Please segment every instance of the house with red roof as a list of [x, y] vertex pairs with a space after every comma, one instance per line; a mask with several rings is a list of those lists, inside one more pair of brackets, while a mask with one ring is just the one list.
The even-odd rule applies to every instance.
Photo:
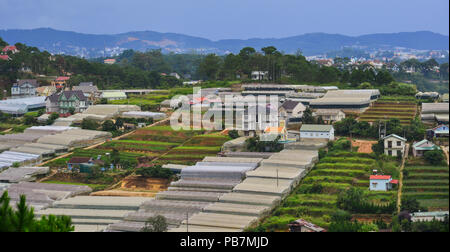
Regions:
[[63, 76], [59, 76], [61, 77], [58, 77], [52, 82], [52, 86], [54, 86], [58, 89], [61, 89], [65, 87], [66, 83], [70, 78], [71, 77]]
[[0, 55], [0, 60], [6, 60], [7, 61], [12, 59], [7, 55]]
[[105, 59], [104, 62], [104, 64], [107, 64], [111, 65], [116, 63], [116, 59]]
[[19, 51], [16, 46], [12, 45], [8, 45], [10, 46], [6, 46], [2, 49], [2, 53], [4, 54], [8, 54], [6, 53], [10, 52], [14, 54], [19, 52]]
[[398, 184], [398, 180], [393, 180], [391, 175], [371, 175], [370, 178], [370, 188], [369, 186], [370, 191], [387, 191], [391, 189], [393, 184]]

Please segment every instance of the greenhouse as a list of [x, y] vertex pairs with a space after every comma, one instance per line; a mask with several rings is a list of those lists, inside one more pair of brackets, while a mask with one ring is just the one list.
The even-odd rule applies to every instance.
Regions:
[[45, 101], [46, 97], [42, 96], [37, 96], [39, 97], [34, 97], [20, 98], [14, 99], [0, 100], [0, 110], [1, 112], [10, 114], [15, 115], [22, 115], [30, 111], [33, 111], [41, 109], [46, 107], [46, 105]]
[[47, 174], [49, 171], [49, 167], [20, 167], [18, 168], [11, 168], [4, 171], [0, 173], [0, 182], [15, 183], [26, 181], [30, 182], [36, 180], [35, 176]]
[[12, 184], [7, 188], [9, 195], [11, 199], [11, 204], [14, 205], [19, 201], [21, 195], [25, 195], [27, 199], [27, 203], [31, 206], [38, 210], [48, 207], [56, 201], [86, 193], [90, 193], [92, 190], [90, 187], [86, 186], [71, 185], [55, 184], [37, 183], [25, 182], [21, 182], [16, 184]]
[[83, 147], [99, 143], [108, 139], [112, 136], [109, 132], [98, 131], [88, 130], [74, 129], [72, 130], [66, 131], [59, 134], [43, 136], [36, 142], [41, 144], [60, 145], [66, 146], [69, 148], [74, 148]]
[[37, 212], [38, 215], [47, 214], [60, 215], [62, 214], [71, 216], [72, 222], [75, 227], [75, 232], [89, 232], [100, 231], [109, 225], [120, 221], [128, 213], [138, 210], [140, 205], [149, 199], [145, 197], [127, 197], [91, 196], [75, 196], [77, 197], [66, 198], [59, 201], [55, 201], [50, 208]]
[[0, 135], [0, 142], [5, 143], [9, 142], [18, 143], [27, 143], [34, 142], [43, 136], [48, 135], [48, 133], [44, 132], [37, 132], [33, 133], [26, 133], [12, 134]]
[[168, 116], [164, 113], [162, 113], [143, 111], [132, 111], [128, 112], [123, 112], [121, 116], [125, 118], [151, 118], [155, 120], [161, 120], [167, 117]]
[[309, 104], [312, 109], [339, 109], [354, 110], [360, 112], [362, 112], [369, 107], [371, 103], [377, 100], [380, 96], [379, 90], [375, 89], [363, 89], [359, 90], [336, 90], [327, 92], [322, 98], [315, 99], [311, 100]]
[[59, 133], [65, 131], [73, 129], [78, 129], [74, 127], [52, 126], [54, 125], [50, 126], [50, 125], [48, 126], [33, 126], [25, 130], [24, 133], [32, 133], [43, 134], [41, 133], [52, 134]]
[[24, 164], [31, 163], [39, 161], [40, 157], [39, 155], [27, 153], [9, 151], [5, 151], [1, 153], [0, 154], [0, 163], [2, 167], [0, 167], [0, 169], [12, 166], [15, 163]]
[[35, 148], [39, 148], [43, 149], [50, 150], [55, 153], [57, 154], [59, 153], [63, 153], [68, 151], [68, 149], [66, 146], [58, 145], [47, 144], [33, 143], [27, 143], [23, 145], [23, 146]]
[[230, 157], [249, 158], [260, 158], [265, 159], [270, 158], [273, 154], [274, 153], [266, 152], [226, 152], [222, 154], [222, 155], [226, 157]]
[[47, 149], [43, 149], [38, 147], [21, 146], [14, 148], [10, 149], [10, 151], [26, 153], [39, 155], [41, 159], [42, 158], [46, 158], [51, 156], [55, 154], [55, 151]]
[[[234, 187], [241, 182], [246, 172], [255, 169], [261, 160], [260, 158], [247, 159], [245, 158], [218, 158], [218, 162], [210, 161], [215, 159], [209, 157], [200, 162], [195, 165], [181, 168], [180, 179], [171, 183], [167, 191], [161, 192], [157, 194], [155, 199], [146, 202], [140, 207], [139, 211], [128, 214], [122, 222], [116, 223], [109, 225], [106, 231], [140, 231], [144, 226], [147, 218], [161, 214], [166, 217], [170, 225], [170, 228], [177, 228], [188, 218], [202, 211], [208, 206], [219, 201], [219, 198], [225, 194], [231, 192]], [[235, 231], [237, 229], [230, 229]]]

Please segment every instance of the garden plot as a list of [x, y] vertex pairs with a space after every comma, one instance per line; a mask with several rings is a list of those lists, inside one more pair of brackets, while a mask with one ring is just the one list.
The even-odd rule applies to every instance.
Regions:
[[193, 164], [196, 162], [200, 161], [207, 156], [214, 156], [218, 154], [221, 150], [222, 145], [229, 140], [229, 136], [225, 136], [215, 133], [211, 134], [194, 136], [189, 140], [183, 143], [183, 145], [173, 148], [170, 152], [163, 156], [159, 160], [160, 162], [180, 164]]
[[390, 119], [395, 118], [399, 119], [402, 125], [409, 125], [411, 120], [413, 120], [416, 114], [417, 106], [415, 102], [402, 101], [396, 102], [398, 101], [377, 101], [374, 105], [367, 110], [359, 117], [359, 121], [373, 122], [378, 121], [386, 121]]
[[[75, 149], [72, 154], [66, 157], [55, 160], [46, 164], [48, 166], [52, 168], [62, 168], [67, 167], [67, 162], [73, 157], [89, 157], [96, 158], [100, 155], [102, 160], [106, 159], [106, 153], [111, 153], [111, 150], [107, 149], [101, 149], [98, 148], [94, 149]], [[139, 153], [125, 152], [119, 152], [120, 158], [120, 160], [123, 160], [136, 161], [137, 159], [138, 158], [143, 156], [144, 155]]]
[[140, 153], [144, 155], [151, 156], [156, 156], [159, 154], [161, 154], [178, 145], [177, 143], [164, 142], [158, 141], [150, 141], [128, 140], [118, 140], [114, 141], [108, 142], [98, 147], [98, 149], [106, 149], [110, 150], [115, 149], [122, 152]]
[[296, 219], [302, 218], [322, 227], [327, 228], [330, 220], [330, 215], [337, 210], [336, 202], [338, 191], [354, 186], [359, 187], [364, 190], [366, 198], [373, 203], [383, 204], [387, 204], [396, 199], [396, 191], [380, 192], [372, 192], [368, 191], [369, 183], [369, 176], [372, 170], [376, 166], [376, 161], [368, 154], [362, 153], [336, 152], [334, 153], [329, 153], [326, 157], [322, 158], [306, 176], [292, 194], [287, 197], [280, 206], [273, 211], [272, 216], [264, 220], [260, 227], [268, 231], [287, 230], [287, 224]]
[[139, 129], [131, 135], [122, 139], [125, 140], [130, 140], [149, 141], [164, 142], [175, 143], [179, 144], [183, 143], [187, 140], [195, 135], [203, 133], [200, 131], [184, 131], [186, 130], [174, 131], [168, 124], [163, 126], [154, 126], [146, 128]]
[[422, 206], [430, 208], [431, 210], [448, 209], [449, 195], [449, 166], [422, 166], [408, 165], [404, 168], [407, 172], [403, 182], [403, 195], [410, 196], [419, 200]]

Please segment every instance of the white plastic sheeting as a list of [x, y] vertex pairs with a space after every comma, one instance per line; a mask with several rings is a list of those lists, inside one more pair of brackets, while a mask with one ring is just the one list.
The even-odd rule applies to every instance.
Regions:
[[122, 117], [129, 118], [151, 118], [155, 120], [160, 120], [166, 118], [166, 114], [165, 113], [161, 113], [144, 111], [131, 111], [129, 112], [124, 112], [122, 113]]
[[30, 110], [33, 110], [41, 108], [45, 108], [46, 105], [45, 102], [46, 97], [42, 96], [38, 96], [36, 97], [32, 97], [22, 98], [3, 100], [0, 101], [0, 111], [11, 114], [22, 114], [26, 113]]
[[34, 180], [36, 175], [40, 175], [47, 174], [49, 171], [49, 167], [22, 167], [18, 168], [11, 168], [4, 171], [0, 173], [0, 181], [4, 182], [13, 183], [17, 183], [23, 181], [32, 181]]
[[3, 168], [11, 166], [15, 163], [17, 162], [21, 164], [27, 162], [31, 162], [36, 161], [39, 159], [40, 155], [25, 153], [8, 151], [4, 151], [6, 152], [0, 153], [0, 169]]

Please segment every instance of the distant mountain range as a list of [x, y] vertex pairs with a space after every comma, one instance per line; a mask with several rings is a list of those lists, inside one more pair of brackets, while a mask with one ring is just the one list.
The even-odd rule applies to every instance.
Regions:
[[8, 30], [0, 30], [0, 37], [11, 45], [18, 42], [37, 47], [55, 54], [66, 54], [89, 58], [110, 56], [115, 55], [126, 49], [142, 51], [161, 48], [164, 52], [187, 53], [191, 52], [224, 54], [230, 52], [237, 53], [244, 47], [249, 46], [258, 49], [267, 46], [274, 45], [278, 50], [288, 53], [294, 53], [300, 49], [305, 56], [324, 54], [331, 51], [341, 50], [346, 47], [352, 47], [368, 51], [375, 50], [391, 50], [399, 47], [420, 50], [449, 50], [449, 37], [444, 35], [426, 31], [377, 34], [373, 34], [358, 36], [348, 36], [336, 34], [313, 33], [284, 38], [268, 38], [262, 39], [258, 38], [245, 40], [239, 39], [229, 39], [217, 41], [175, 33], [162, 33], [150, 31], [132, 32], [110, 35], [97, 35], [55, 30], [48, 28], [41, 28], [29, 30], [12, 29]]

